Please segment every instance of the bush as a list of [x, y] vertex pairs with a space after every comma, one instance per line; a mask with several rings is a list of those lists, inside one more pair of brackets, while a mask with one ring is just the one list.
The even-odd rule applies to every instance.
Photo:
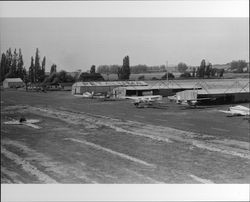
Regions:
[[142, 75], [138, 77], [138, 80], [145, 80], [145, 76], [143, 75]]
[[78, 81], [104, 81], [104, 79], [100, 73], [94, 73], [92, 74], [85, 72], [81, 74]]
[[186, 72], [182, 74], [179, 76], [182, 78], [190, 78], [191, 76], [192, 75], [188, 72]]
[[176, 77], [171, 73], [167, 73], [161, 77], [163, 78], [161, 79], [166, 80], [167, 78], [170, 79], [174, 79]]

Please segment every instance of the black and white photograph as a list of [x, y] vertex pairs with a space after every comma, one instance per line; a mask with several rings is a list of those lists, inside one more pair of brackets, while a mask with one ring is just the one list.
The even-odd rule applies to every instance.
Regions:
[[[208, 17], [200, 15], [176, 16], [137, 16], [133, 14], [127, 16], [75, 15], [34, 16], [27, 14], [30, 8], [22, 16], [0, 15], [1, 83], [1, 185], [50, 184], [109, 184], [114, 185], [127, 184], [178, 184], [249, 184], [250, 178], [249, 126], [250, 122], [249, 65], [249, 16], [217, 16]], [[38, 13], [46, 12], [43, 6]], [[97, 13], [103, 8], [99, 8], [93, 13]], [[248, 0], [239, 2], [249, 4]], [[136, 6], [134, 12], [141, 9]], [[126, 12], [121, 8], [121, 13]]]

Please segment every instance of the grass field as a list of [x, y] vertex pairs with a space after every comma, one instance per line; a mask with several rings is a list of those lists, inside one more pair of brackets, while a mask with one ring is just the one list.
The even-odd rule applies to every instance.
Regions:
[[[167, 106], [157, 109], [151, 108], [137, 109], [128, 101], [116, 101], [105, 102], [94, 99], [85, 99], [74, 97], [68, 92], [54, 92], [42, 93], [8, 90], [2, 91], [1, 106], [1, 139], [1, 177], [2, 183], [157, 183], [248, 183], [250, 179], [249, 132], [249, 123], [241, 117], [228, 118], [225, 114], [218, 112], [219, 108], [224, 110], [229, 106], [206, 107], [191, 109], [166, 102]], [[22, 116], [32, 119], [38, 119], [42, 122], [37, 124], [41, 129], [35, 129], [30, 127], [17, 125], [6, 125], [2, 123], [12, 119], [18, 119]]]

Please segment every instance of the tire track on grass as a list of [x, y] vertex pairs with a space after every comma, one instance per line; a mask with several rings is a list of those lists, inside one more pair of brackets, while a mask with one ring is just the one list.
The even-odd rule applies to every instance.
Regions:
[[2, 145], [1, 152], [1, 153], [7, 158], [11, 160], [16, 164], [22, 167], [23, 170], [28, 173], [36, 177], [40, 182], [49, 183], [53, 184], [58, 183], [57, 181], [53, 179], [49, 176], [37, 169], [36, 167], [32, 165], [27, 161], [21, 158], [17, 155], [14, 153], [9, 151], [5, 148]]

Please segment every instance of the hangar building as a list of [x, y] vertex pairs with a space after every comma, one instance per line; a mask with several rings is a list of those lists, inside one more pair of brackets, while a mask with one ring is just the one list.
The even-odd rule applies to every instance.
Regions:
[[21, 78], [6, 78], [3, 82], [3, 87], [6, 88], [14, 88], [23, 87], [24, 85], [24, 83]]
[[72, 85], [72, 94], [82, 94], [86, 92], [104, 93], [111, 92], [115, 88], [123, 86], [123, 87], [128, 86], [148, 86], [146, 85], [148, 84], [143, 81], [104, 81], [100, 82], [77, 82]]

